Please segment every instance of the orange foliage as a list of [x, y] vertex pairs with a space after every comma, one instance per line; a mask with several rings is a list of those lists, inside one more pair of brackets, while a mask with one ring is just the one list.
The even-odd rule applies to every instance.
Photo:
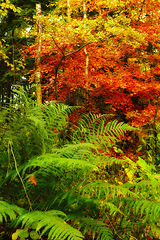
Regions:
[[36, 176], [34, 176], [31, 174], [28, 180], [30, 183], [36, 186], [37, 185], [37, 181], [35, 177]]
[[[153, 120], [155, 112], [155, 100], [160, 93], [160, 66], [159, 62], [160, 58], [160, 40], [159, 36], [160, 28], [160, 6], [157, 0], [152, 0], [138, 1], [133, 0], [125, 1], [114, 1], [110, 5], [110, 1], [102, 0], [94, 1], [88, 0], [87, 5], [88, 15], [86, 31], [83, 21], [83, 12], [82, 3], [74, 0], [70, 0], [71, 6], [71, 13], [72, 19], [67, 22], [57, 17], [60, 11], [65, 14], [66, 1], [59, 1], [59, 7], [55, 16], [58, 19], [52, 22], [50, 17], [50, 21], [45, 21], [46, 30], [50, 31], [50, 37], [47, 33], [44, 38], [42, 50], [42, 61], [41, 65], [43, 89], [43, 100], [50, 100], [56, 98], [55, 89], [55, 81], [57, 82], [58, 100], [63, 100], [70, 104], [84, 106], [87, 110], [98, 111], [102, 113], [114, 112], [131, 122], [136, 126], [144, 125]], [[92, 42], [86, 46], [89, 57], [88, 77], [85, 72], [86, 57], [83, 49], [76, 51], [87, 42]], [[35, 46], [27, 48], [31, 58], [34, 57], [35, 51]], [[55, 73], [57, 69], [57, 76]]]

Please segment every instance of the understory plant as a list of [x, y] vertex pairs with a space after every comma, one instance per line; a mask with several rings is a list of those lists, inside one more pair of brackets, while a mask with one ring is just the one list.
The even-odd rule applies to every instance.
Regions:
[[[68, 114], [73, 110], [66, 105], [55, 103], [39, 106], [28, 97], [24, 91], [16, 90], [17, 94], [24, 98], [21, 108], [19, 118], [22, 130], [27, 122], [27, 132], [37, 138], [41, 144], [38, 151], [27, 153], [28, 159], [24, 161], [19, 157], [20, 152], [12, 139], [8, 138], [8, 146], [7, 150], [10, 168], [8, 169], [2, 166], [7, 173], [3, 180], [1, 185], [0, 222], [7, 227], [12, 229], [12, 239], [36, 239], [79, 240], [84, 239], [107, 240], [127, 239], [125, 240], [138, 239], [151, 239], [160, 237], [159, 221], [160, 211], [160, 201], [159, 196], [160, 176], [154, 166], [147, 163], [141, 156], [136, 163], [123, 155], [118, 157], [114, 154], [113, 147], [124, 135], [127, 131], [138, 131], [124, 122], [119, 122], [115, 119], [110, 119], [111, 116], [105, 115], [86, 115], [75, 125], [70, 134], [70, 140], [61, 140], [61, 135], [62, 131], [68, 123]], [[19, 139], [20, 129], [14, 132], [9, 123], [5, 125], [10, 137], [9, 130], [10, 128], [15, 138], [17, 132], [17, 141], [21, 141], [22, 138]], [[19, 113], [19, 106], [15, 104], [13, 121], [15, 121], [17, 112]], [[27, 140], [30, 147], [34, 149], [32, 138]], [[13, 112], [13, 105], [6, 110], [8, 115], [11, 109]], [[7, 119], [5, 114], [3, 120]]]

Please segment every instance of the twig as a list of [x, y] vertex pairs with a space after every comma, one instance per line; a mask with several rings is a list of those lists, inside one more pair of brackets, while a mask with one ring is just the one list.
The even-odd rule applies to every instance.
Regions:
[[90, 43], [87, 43], [80, 47], [79, 49], [69, 53], [64, 56], [66, 57], [70, 55], [78, 52], [83, 48], [88, 45], [92, 43], [93, 42], [88, 42]]
[[[29, 197], [26, 190], [24, 183], [18, 170], [17, 163], [13, 150], [11, 142], [9, 141], [8, 147], [9, 145], [10, 147], [10, 148], [13, 158], [15, 166], [16, 171], [19, 178], [21, 182], [26, 196], [28, 203], [30, 207], [29, 210], [32, 211], [33, 211], [32, 205]], [[37, 231], [39, 235], [41, 240], [42, 240], [41, 234], [39, 230]]]
[[33, 211], [32, 205], [28, 195], [24, 184], [22, 179], [18, 170], [16, 159], [14, 154], [11, 142], [9, 140], [9, 144], [10, 148], [13, 158], [15, 166], [16, 171], [19, 178], [21, 182], [26, 196], [28, 203], [30, 207], [29, 211], [30, 210]]
[[60, 51], [63, 56], [65, 55], [61, 48], [59, 47], [55, 40], [53, 36], [51, 36], [53, 41], [54, 41], [54, 43], [56, 46]]

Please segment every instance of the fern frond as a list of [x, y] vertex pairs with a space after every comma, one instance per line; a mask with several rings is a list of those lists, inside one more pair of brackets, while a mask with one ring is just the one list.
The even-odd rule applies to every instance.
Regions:
[[18, 215], [20, 215], [26, 212], [24, 209], [19, 207], [15, 205], [12, 205], [4, 201], [0, 201], [0, 221], [2, 224], [3, 220], [4, 219], [7, 223], [7, 217], [11, 218], [9, 219], [12, 220], [16, 219], [18, 213]]
[[137, 168], [137, 164], [130, 159], [126, 157], [122, 158], [110, 157], [104, 155], [102, 159], [102, 161], [103, 161], [108, 165], [106, 166], [118, 165], [122, 165], [120, 166], [125, 167], [127, 165], [131, 166], [133, 168]]
[[36, 157], [31, 158], [27, 163], [22, 166], [18, 171], [23, 170], [23, 174], [27, 169], [33, 169], [39, 167], [41, 171], [45, 171], [45, 168], [48, 172], [50, 168], [53, 172], [55, 167], [59, 167], [64, 170], [74, 170], [79, 169], [84, 170], [84, 172], [88, 170], [93, 171], [99, 171], [98, 167], [94, 164], [89, 161], [89, 158], [86, 158], [91, 154], [93, 154], [92, 149], [96, 151], [96, 147], [92, 144], [88, 143], [82, 143], [80, 144], [70, 144], [70, 145], [60, 149], [53, 149], [51, 154], [46, 154]]
[[108, 147], [110, 147], [113, 142], [120, 140], [123, 135], [128, 131], [132, 131], [137, 129], [125, 123], [121, 122], [119, 122], [116, 120], [107, 123], [106, 120], [107, 115], [90, 115], [88, 116], [84, 116], [82, 120], [80, 122], [79, 120], [79, 125], [77, 126], [75, 131], [73, 134], [73, 141], [78, 142], [76, 141], [81, 141], [83, 140], [87, 142], [94, 143], [95, 145], [105, 149]]
[[135, 193], [140, 194], [146, 192], [149, 194], [152, 194], [153, 196], [160, 191], [160, 185], [159, 181], [157, 181], [154, 177], [154, 181], [150, 180], [141, 180], [140, 182], [133, 184], [132, 183], [132, 187], [136, 188], [135, 189]]
[[[99, 202], [99, 206], [102, 208], [104, 213], [105, 213], [106, 210], [108, 210], [110, 215], [113, 216], [114, 216], [118, 213], [122, 214], [120, 215], [124, 215], [124, 214], [114, 203], [114, 201], [112, 202], [108, 200], [103, 200], [105, 201], [101, 200], [103, 201], [100, 200]], [[104, 217], [105, 219], [105, 216]]]
[[16, 223], [16, 226], [22, 223], [22, 227], [27, 228], [31, 228], [35, 229], [35, 225], [36, 227], [36, 231], [41, 231], [41, 236], [48, 234], [48, 239], [66, 240], [64, 239], [77, 240], [81, 240], [83, 239], [83, 235], [76, 229], [67, 224], [64, 219], [66, 216], [63, 212], [55, 210], [45, 211], [47, 212], [36, 211], [27, 213], [19, 217]]
[[101, 124], [96, 134], [95, 134], [98, 140], [99, 144], [103, 143], [103, 141], [110, 142], [110, 141], [113, 142], [120, 140], [123, 135], [128, 131], [136, 130], [135, 129], [135, 128], [128, 125], [128, 124], [121, 122], [117, 122], [119, 121], [115, 120], [111, 122], [110, 122], [105, 125], [106, 124]]
[[73, 224], [77, 226], [79, 230], [84, 234], [82, 235], [92, 235], [92, 239], [101, 240], [113, 240], [113, 234], [110, 228], [103, 222], [96, 219], [90, 218], [80, 217], [72, 215], [68, 215], [69, 219], [73, 220], [74, 222]]
[[98, 171], [98, 168], [93, 164], [87, 161], [83, 160], [79, 160], [71, 158], [72, 159], [68, 158], [57, 156], [57, 154], [47, 154], [37, 157], [31, 158], [25, 166], [23, 166], [23, 172], [25, 172], [28, 168], [31, 169], [31, 168], [33, 169], [39, 167], [40, 167], [42, 171], [45, 169], [49, 170], [50, 169], [54, 169], [54, 167], [61, 167], [61, 169], [67, 169], [65, 170], [73, 169], [71, 170], [82, 169], [89, 169], [92, 171]]
[[67, 158], [80, 159], [87, 159], [89, 162], [92, 155], [93, 158], [93, 151], [95, 157], [95, 152], [98, 153], [98, 149], [97, 148], [94, 144], [90, 143], [78, 143], [76, 144], [69, 144], [64, 146], [63, 148], [57, 149], [54, 148], [52, 151], [53, 153], [55, 152], [59, 154], [61, 155], [59, 156], [63, 156]]
[[16, 96], [18, 97], [14, 98], [14, 103], [12, 104], [14, 104], [18, 107], [24, 107], [30, 109], [30, 108], [34, 108], [37, 104], [33, 99], [33, 94], [31, 98], [31, 92], [32, 92], [36, 91], [34, 89], [36, 85], [34, 84], [33, 84], [29, 86], [24, 89], [22, 86], [18, 85], [14, 85], [12, 90]]
[[151, 219], [155, 221], [159, 220], [160, 214], [160, 203], [159, 203], [156, 201], [151, 201], [144, 199], [137, 199], [125, 198], [122, 200], [126, 203], [125, 212], [128, 213], [126, 212], [130, 213], [131, 211], [136, 214], [141, 214], [141, 216], [145, 216], [147, 218], [145, 219], [151, 220]]
[[137, 194], [131, 191], [126, 188], [123, 187], [123, 185], [117, 185], [111, 184], [107, 182], [95, 181], [97, 182], [92, 182], [87, 184], [84, 186], [79, 190], [79, 194], [84, 195], [82, 196], [89, 195], [90, 195], [90, 197], [96, 196], [99, 199], [105, 199], [109, 198], [111, 199], [117, 196], [121, 196], [122, 197], [126, 196], [137, 197]]
[[101, 123], [101, 121], [103, 125], [105, 119], [109, 117], [109, 115], [103, 114], [105, 115], [97, 114], [91, 114], [91, 113], [88, 115], [83, 115], [81, 119], [77, 122], [77, 126], [75, 126], [75, 130], [73, 134], [73, 138], [76, 142], [77, 139], [83, 139], [84, 137], [89, 135], [92, 130], [98, 127]]

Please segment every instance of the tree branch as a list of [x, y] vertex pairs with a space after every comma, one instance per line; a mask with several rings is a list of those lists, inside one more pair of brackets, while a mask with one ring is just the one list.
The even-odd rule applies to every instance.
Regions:
[[79, 52], [81, 49], [88, 45], [92, 43], [92, 42], [87, 43], [83, 45], [83, 46], [76, 50], [65, 55], [64, 53], [59, 47], [56, 43], [53, 37], [51, 38], [53, 39], [55, 44], [60, 51], [61, 51], [62, 55], [62, 56], [58, 64], [55, 68], [55, 78], [54, 82], [55, 84], [55, 88], [56, 100], [58, 100], [58, 96], [57, 85], [57, 80], [58, 70], [63, 60], [64, 59], [72, 54]]
[[83, 48], [88, 45], [92, 43], [93, 42], [90, 42], [85, 44], [77, 50], [74, 51], [65, 55], [65, 57], [69, 56], [70, 55], [78, 52]]
[[53, 41], [54, 41], [54, 43], [56, 46], [60, 51], [63, 57], [65, 55], [61, 48], [59, 47], [55, 40], [53, 36], [51, 36]]

